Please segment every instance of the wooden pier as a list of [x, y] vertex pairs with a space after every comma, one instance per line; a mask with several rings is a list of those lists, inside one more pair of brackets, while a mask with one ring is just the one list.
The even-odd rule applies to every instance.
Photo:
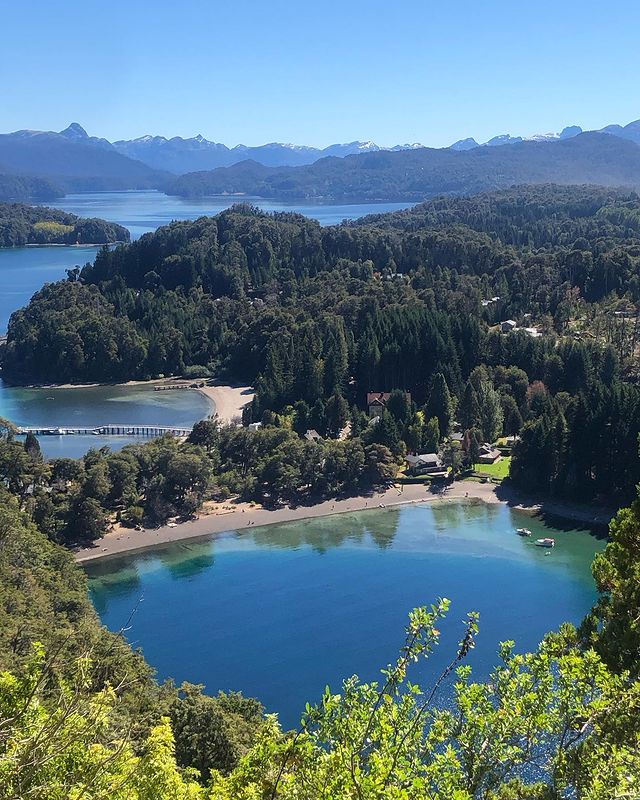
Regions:
[[156, 437], [168, 434], [179, 437], [187, 437], [191, 432], [191, 428], [134, 424], [135, 425], [109, 424], [95, 427], [18, 427], [16, 435], [25, 435], [29, 433], [40, 436], [79, 435], [114, 436], [127, 436]]

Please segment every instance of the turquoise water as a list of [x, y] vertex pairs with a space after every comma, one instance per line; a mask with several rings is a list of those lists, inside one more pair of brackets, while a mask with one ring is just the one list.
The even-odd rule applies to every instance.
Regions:
[[[546, 632], [566, 621], [579, 622], [596, 597], [589, 567], [595, 552], [605, 544], [586, 531], [553, 529], [502, 506], [454, 504], [440, 507], [414, 506], [348, 514], [224, 534], [210, 539], [173, 545], [140, 554], [87, 565], [93, 602], [103, 622], [114, 631], [130, 623], [126, 636], [140, 648], [161, 677], [206, 684], [208, 691], [238, 690], [261, 699], [270, 711], [277, 711], [284, 726], [295, 726], [306, 701], [317, 701], [327, 682], [336, 691], [345, 677], [357, 672], [363, 679], [377, 678], [379, 668], [393, 660], [403, 640], [403, 629], [409, 610], [444, 595], [452, 600], [452, 610], [442, 630], [442, 648], [414, 677], [426, 683], [449, 661], [462, 631], [460, 621], [470, 609], [481, 612], [481, 632], [471, 662], [478, 677], [485, 677], [494, 663], [498, 641], [515, 638], [519, 650], [534, 648]], [[553, 552], [539, 548], [514, 533], [522, 524], [531, 528], [535, 536], [553, 535], [558, 542]]]
[[[153, 388], [142, 386], [106, 386], [68, 389], [30, 389], [5, 386], [0, 380], [0, 416], [11, 420], [18, 425], [57, 427], [91, 427], [106, 424], [119, 424], [126, 425], [145, 424], [163, 426], [190, 427], [197, 421], [214, 412], [213, 404], [197, 391], [171, 391], [155, 392]], [[38, 437], [45, 457], [80, 457], [91, 447], [108, 446], [115, 450], [141, 438], [122, 436], [85, 436], [66, 435]]]

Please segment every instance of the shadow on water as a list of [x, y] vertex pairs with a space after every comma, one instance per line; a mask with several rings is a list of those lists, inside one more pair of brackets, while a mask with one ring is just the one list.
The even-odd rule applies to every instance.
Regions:
[[[521, 504], [537, 505], [538, 510], [530, 515], [541, 521], [545, 526], [564, 532], [575, 531], [586, 532], [598, 540], [607, 540], [609, 533], [609, 522], [616, 510], [599, 507], [592, 507], [593, 515], [592, 519], [572, 519], [568, 516], [564, 516], [556, 509], [563, 503], [553, 498], [543, 498], [529, 499], [513, 488], [507, 480], [496, 487], [496, 496], [510, 507], [515, 509], [522, 513], [528, 513], [517, 507]], [[580, 507], [583, 513], [590, 507], [585, 505]], [[568, 507], [572, 507], [569, 502]]]
[[212, 540], [201, 543], [193, 544], [181, 543], [169, 549], [161, 550], [157, 554], [159, 560], [173, 579], [192, 578], [209, 569], [213, 568], [215, 564], [214, 550], [215, 544]]
[[[535, 647], [545, 633], [566, 621], [579, 622], [594, 601], [595, 591], [589, 568], [593, 556], [604, 544], [573, 528], [567, 531], [548, 529], [543, 519], [529, 518], [503, 504], [449, 502], [374, 509], [220, 534], [207, 539], [173, 543], [125, 557], [87, 565], [94, 602], [103, 622], [113, 631], [127, 626], [127, 639], [140, 646], [161, 677], [206, 683], [210, 690], [225, 689], [261, 697], [269, 710], [278, 711], [285, 726], [295, 725], [305, 702], [319, 697], [326, 683], [338, 688], [345, 676], [356, 672], [365, 679], [377, 679], [379, 666], [395, 654], [409, 610], [444, 595], [452, 600], [453, 615], [442, 631], [442, 647], [413, 678], [427, 685], [446, 663], [460, 636], [459, 616], [474, 608], [481, 613], [481, 635], [471, 661], [477, 679], [484, 678], [495, 663], [498, 641], [514, 637], [520, 651]], [[559, 545], [549, 554], [515, 533], [524, 524], [537, 536], [555, 534]]]

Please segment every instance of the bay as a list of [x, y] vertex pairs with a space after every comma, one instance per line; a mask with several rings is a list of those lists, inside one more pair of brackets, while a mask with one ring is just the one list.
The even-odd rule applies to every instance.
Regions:
[[[447, 596], [453, 605], [442, 631], [442, 643], [431, 660], [417, 670], [412, 679], [428, 684], [450, 660], [462, 632], [461, 621], [469, 610], [479, 610], [481, 631], [470, 661], [477, 679], [485, 678], [496, 661], [498, 642], [514, 638], [519, 651], [534, 649], [546, 632], [566, 621], [578, 623], [596, 599], [589, 563], [605, 543], [586, 530], [551, 527], [502, 505], [458, 504], [438, 506], [412, 506], [347, 514], [227, 533], [206, 540], [188, 541], [124, 557], [86, 564], [93, 601], [103, 623], [115, 632], [127, 626], [126, 636], [158, 671], [159, 677], [205, 684], [209, 693], [234, 689], [262, 699], [269, 711], [277, 711], [285, 728], [297, 725], [306, 701], [317, 702], [326, 683], [339, 692], [342, 679], [354, 673], [367, 680], [379, 678], [379, 668], [394, 660], [403, 640], [403, 629], [410, 609]], [[552, 552], [516, 535], [515, 529], [524, 525], [532, 529], [534, 537], [553, 535], [558, 543]]]
[[[12, 420], [16, 425], [54, 427], [94, 427], [111, 424], [131, 427], [144, 424], [162, 426], [190, 427], [197, 421], [213, 413], [215, 409], [210, 400], [195, 390], [157, 392], [147, 385], [78, 387], [66, 389], [9, 387], [0, 382], [0, 416]], [[122, 435], [118, 436], [49, 435], [38, 437], [41, 449], [46, 458], [69, 457], [81, 457], [89, 448], [108, 446], [112, 449], [119, 449], [129, 443], [142, 441], [140, 437]]]
[[66, 270], [94, 261], [98, 248], [81, 246], [45, 246], [41, 247], [0, 248], [0, 335], [5, 335], [11, 313], [27, 305], [32, 296], [46, 283], [57, 281], [66, 277]]

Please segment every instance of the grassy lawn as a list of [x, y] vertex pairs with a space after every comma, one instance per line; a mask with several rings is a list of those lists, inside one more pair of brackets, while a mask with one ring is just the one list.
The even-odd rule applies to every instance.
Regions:
[[478, 463], [474, 465], [474, 471], [480, 475], [484, 475], [502, 480], [508, 476], [511, 460], [511, 456], [502, 458], [494, 464], [482, 464]]

